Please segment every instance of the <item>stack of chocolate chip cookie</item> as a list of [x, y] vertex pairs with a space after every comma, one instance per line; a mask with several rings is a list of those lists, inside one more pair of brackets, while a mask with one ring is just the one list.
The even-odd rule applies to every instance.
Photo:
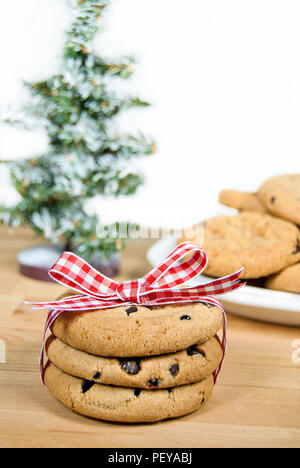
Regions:
[[[225, 205], [239, 210], [241, 212], [234, 216], [221, 216], [208, 220], [205, 224], [205, 239], [201, 246], [208, 253], [209, 263], [205, 273], [211, 276], [216, 277], [226, 275], [242, 267], [246, 268], [241, 277], [250, 280], [255, 280], [253, 284], [273, 289], [300, 293], [300, 233], [299, 229], [300, 221], [300, 174], [275, 177], [264, 183], [257, 193], [251, 193], [228, 190], [222, 191], [220, 195], [220, 202]], [[193, 239], [197, 244], [202, 240]]]
[[52, 333], [47, 342], [46, 349], [49, 360], [45, 370], [45, 383], [52, 394], [73, 411], [98, 419], [123, 422], [150, 422], [182, 416], [198, 410], [208, 401], [212, 394], [214, 385], [214, 373], [219, 366], [223, 356], [222, 349], [217, 333], [223, 326], [223, 313], [219, 308], [201, 303], [150, 307], [134, 306], [85, 312], [66, 312], [57, 319], [51, 329]]

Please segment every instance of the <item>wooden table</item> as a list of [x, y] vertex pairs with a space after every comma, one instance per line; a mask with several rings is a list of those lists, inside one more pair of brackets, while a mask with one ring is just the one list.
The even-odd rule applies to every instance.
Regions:
[[[226, 362], [212, 400], [203, 410], [181, 419], [149, 425], [122, 425], [96, 421], [74, 414], [53, 398], [41, 385], [37, 362], [45, 313], [31, 312], [30, 308], [21, 304], [21, 300], [37, 300], [54, 299], [64, 289], [57, 285], [38, 282], [21, 276], [17, 271], [16, 254], [20, 249], [37, 244], [37, 240], [28, 231], [19, 230], [13, 235], [8, 235], [6, 229], [0, 228], [0, 339], [5, 341], [7, 354], [6, 364], [0, 364], [0, 447], [127, 447], [131, 448], [148, 447], [154, 448], [165, 447], [179, 448], [200, 447], [300, 447], [300, 365], [292, 362], [292, 342], [300, 337], [300, 329], [255, 322], [229, 316], [229, 347]], [[144, 256], [149, 241], [139, 241], [128, 246], [123, 257], [121, 279], [129, 279], [143, 275], [149, 268]]]

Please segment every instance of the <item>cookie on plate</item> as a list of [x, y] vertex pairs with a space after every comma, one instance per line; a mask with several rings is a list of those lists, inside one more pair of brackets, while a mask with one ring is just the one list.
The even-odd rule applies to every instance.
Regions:
[[210, 398], [213, 392], [214, 381], [212, 375], [200, 382], [171, 389], [149, 390], [107, 386], [74, 377], [63, 372], [49, 361], [45, 370], [45, 382], [51, 394], [71, 410], [83, 415], [94, 418], [111, 421], [132, 423], [153, 422], [183, 416], [200, 409]]
[[277, 274], [267, 279], [265, 286], [269, 289], [295, 293], [300, 293], [300, 263], [289, 267]]
[[263, 184], [259, 191], [259, 197], [269, 212], [279, 217], [292, 222], [300, 226], [300, 174], [293, 174], [291, 175], [284, 175], [271, 178]]
[[241, 211], [252, 211], [262, 213], [267, 213], [267, 210], [256, 193], [252, 193], [233, 190], [223, 190], [219, 196], [219, 202], [224, 205]]
[[64, 372], [73, 376], [103, 384], [110, 385], [151, 389], [167, 388], [196, 382], [205, 379], [217, 369], [222, 359], [222, 349], [218, 337], [213, 338], [203, 344], [197, 344], [185, 350], [176, 353], [138, 359], [121, 359], [95, 356], [75, 349], [71, 347], [52, 335], [47, 341], [46, 348], [49, 360]]
[[265, 214], [250, 212], [244, 212], [234, 216], [220, 216], [207, 221], [205, 225], [205, 239], [203, 248], [208, 255], [209, 261], [205, 273], [215, 277], [226, 276], [243, 267], [245, 268], [242, 277], [252, 279], [268, 276], [278, 272], [287, 267], [300, 261], [300, 230], [293, 224]]
[[[52, 333], [64, 342], [77, 349], [94, 355], [114, 357], [133, 357], [157, 355], [171, 353], [188, 348], [196, 343], [202, 343], [215, 336], [223, 324], [223, 313], [219, 308], [201, 303], [186, 304], [149, 307], [137, 306], [121, 306], [116, 308], [84, 312], [66, 312], [59, 317], [51, 328]], [[63, 297], [69, 296], [73, 293], [67, 292]]]

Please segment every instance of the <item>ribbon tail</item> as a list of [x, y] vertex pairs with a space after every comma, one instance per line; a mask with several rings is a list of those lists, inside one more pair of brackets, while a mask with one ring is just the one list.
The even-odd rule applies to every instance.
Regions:
[[227, 343], [227, 331], [228, 325], [226, 312], [222, 306], [223, 316], [223, 333], [221, 345], [222, 349], [222, 359], [218, 367], [214, 373], [213, 375], [214, 379], [214, 384], [216, 385], [218, 378], [223, 366], [226, 355]]
[[240, 270], [232, 275], [219, 279], [217, 279], [209, 283], [199, 285], [194, 287], [178, 288], [150, 289], [140, 294], [141, 304], [146, 306], [149, 305], [157, 305], [175, 302], [179, 303], [198, 302], [209, 302], [208, 299], [214, 296], [226, 294], [240, 288], [246, 284], [239, 281], [239, 278], [243, 270]]
[[52, 325], [56, 320], [63, 312], [64, 311], [51, 310], [48, 315], [47, 318], [45, 325], [42, 344], [39, 360], [39, 365], [41, 378], [44, 385], [45, 385], [45, 373], [44, 356], [45, 346], [47, 334], [49, 330]]
[[57, 307], [57, 308], [61, 308], [64, 303], [68, 300], [71, 304], [73, 302], [75, 303], [84, 296], [80, 296], [76, 295], [77, 296], [71, 296], [67, 298], [62, 299], [58, 301], [40, 302], [32, 302], [24, 301], [23, 303], [27, 305], [31, 305], [33, 310], [53, 309]]
[[54, 309], [62, 311], [91, 310], [103, 309], [111, 307], [116, 307], [121, 304], [125, 304], [119, 298], [115, 296], [109, 296], [104, 298], [98, 299], [93, 297], [87, 296], [70, 296], [72, 297], [65, 298], [59, 301], [47, 302], [36, 303], [32, 303], [24, 302], [27, 304], [31, 305], [33, 310]]
[[219, 278], [205, 284], [201, 284], [197, 286], [193, 287], [189, 287], [180, 289], [180, 291], [188, 291], [193, 294], [198, 294], [203, 296], [210, 295], [218, 295], [228, 293], [240, 288], [247, 283], [240, 281], [240, 277], [244, 270], [244, 267], [236, 272], [225, 277]]

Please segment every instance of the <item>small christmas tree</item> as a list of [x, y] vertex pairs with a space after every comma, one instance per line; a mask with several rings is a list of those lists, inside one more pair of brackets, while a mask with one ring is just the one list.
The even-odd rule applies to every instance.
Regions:
[[[55, 243], [63, 242], [66, 248], [75, 250], [81, 255], [88, 259], [97, 254], [108, 257], [120, 249], [123, 243], [111, 238], [98, 238], [96, 234], [97, 227], [101, 221], [97, 215], [88, 215], [85, 210], [85, 202], [98, 194], [112, 196], [133, 194], [142, 182], [142, 176], [130, 164], [130, 158], [154, 153], [155, 147], [153, 141], [148, 141], [141, 133], [137, 136], [114, 134], [112, 120], [119, 112], [134, 106], [147, 106], [147, 103], [137, 98], [118, 96], [109, 85], [117, 77], [123, 79], [130, 77], [134, 70], [132, 58], [127, 58], [117, 61], [108, 60], [98, 56], [92, 51], [92, 42], [99, 30], [103, 9], [107, 6], [108, 0], [73, 0], [71, 4], [74, 15], [74, 19], [67, 33], [60, 73], [42, 81], [31, 83], [25, 83], [32, 95], [32, 100], [24, 109], [24, 116], [36, 119], [36, 124], [42, 124], [48, 133], [50, 145], [48, 153], [9, 163], [10, 174], [13, 185], [22, 198], [19, 203], [11, 208], [0, 206], [0, 222], [10, 226], [28, 225], [38, 234]], [[19, 119], [7, 119], [10, 124], [20, 124]]]

